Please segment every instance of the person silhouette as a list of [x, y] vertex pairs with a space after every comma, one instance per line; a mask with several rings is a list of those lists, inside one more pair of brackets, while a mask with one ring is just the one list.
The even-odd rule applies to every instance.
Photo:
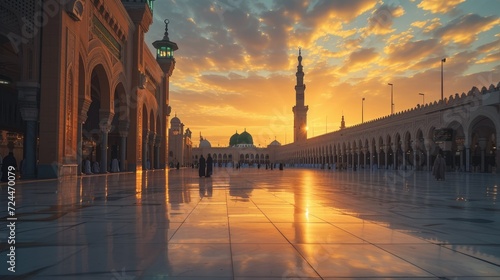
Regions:
[[205, 158], [201, 154], [199, 161], [198, 168], [199, 166], [199, 177], [201, 177], [205, 176], [205, 172], [206, 164]]
[[210, 177], [212, 175], [213, 171], [213, 160], [210, 154], [208, 154], [206, 162], [206, 177]]
[[445, 180], [446, 163], [445, 159], [440, 155], [442, 154], [438, 154], [434, 162], [432, 173], [436, 180]]
[[[1, 170], [2, 172], [1, 181], [3, 182], [7, 182], [8, 180], [8, 174], [9, 172], [14, 173], [17, 171], [17, 162], [14, 156], [13, 152], [9, 152], [9, 154], [3, 158]], [[10, 166], [14, 167], [14, 170], [9, 170], [9, 167], [12, 167]]]

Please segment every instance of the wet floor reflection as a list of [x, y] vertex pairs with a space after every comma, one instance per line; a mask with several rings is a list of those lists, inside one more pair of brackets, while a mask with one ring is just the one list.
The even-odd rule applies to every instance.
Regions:
[[[221, 279], [256, 278], [336, 278], [340, 277], [421, 278], [489, 276], [500, 277], [500, 209], [496, 201], [498, 177], [479, 174], [450, 174], [445, 181], [436, 182], [426, 172], [364, 172], [286, 169], [282, 170], [233, 169], [215, 168], [212, 178], [198, 178], [196, 170], [187, 169], [87, 176], [56, 181], [46, 181], [23, 184], [17, 199], [19, 203], [18, 244], [19, 274], [28, 279], [64, 279], [69, 275], [106, 279], [118, 276], [139, 279], [160, 279], [178, 277], [195, 277]], [[0, 261], [5, 261], [7, 247], [3, 244]], [[5, 228], [0, 228], [2, 245], [7, 235]], [[39, 258], [48, 254], [53, 258]], [[7, 201], [4, 194], [0, 202]]]

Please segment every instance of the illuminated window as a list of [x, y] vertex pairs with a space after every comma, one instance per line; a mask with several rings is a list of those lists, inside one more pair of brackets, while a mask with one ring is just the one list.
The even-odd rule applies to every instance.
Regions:
[[165, 58], [172, 58], [173, 56], [173, 52], [171, 48], [170, 47], [162, 46], [157, 51], [157, 53], [158, 57]]

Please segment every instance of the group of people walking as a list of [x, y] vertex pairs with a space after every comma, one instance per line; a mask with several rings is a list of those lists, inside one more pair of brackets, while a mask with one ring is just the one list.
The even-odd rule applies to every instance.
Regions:
[[209, 177], [212, 175], [213, 171], [213, 160], [210, 154], [208, 154], [206, 161], [202, 154], [201, 154], [198, 165], [199, 171], [199, 177]]

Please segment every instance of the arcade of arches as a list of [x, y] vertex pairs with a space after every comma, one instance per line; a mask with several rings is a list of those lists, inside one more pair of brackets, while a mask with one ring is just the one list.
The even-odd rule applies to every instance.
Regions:
[[[0, 89], [0, 154], [4, 156], [12, 150], [16, 158], [23, 161], [22, 176], [26, 178], [52, 178], [82, 172], [82, 162], [88, 160], [100, 167], [92, 172], [107, 172], [110, 168], [111, 161], [115, 159], [119, 162], [119, 170], [133, 171], [145, 168], [164, 168], [167, 160], [167, 139], [166, 135], [170, 110], [168, 86], [176, 62], [173, 57], [158, 59], [150, 51], [143, 39], [153, 20], [152, 1], [143, 0], [117, 1], [91, 0], [49, 1], [32, 0], [24, 1], [5, 0], [0, 3]], [[35, 21], [40, 14], [44, 14], [47, 20], [40, 23]], [[29, 26], [21, 18], [31, 19]]]
[[441, 101], [420, 106], [382, 118], [309, 139], [304, 143], [287, 144], [277, 151], [276, 160], [292, 165], [314, 165], [326, 168], [373, 168], [429, 170], [437, 154], [442, 152], [445, 158], [448, 170], [479, 172], [494, 172], [500, 163], [500, 154], [498, 150], [500, 143], [500, 83], [480, 90], [474, 86], [468, 93], [456, 94]]

